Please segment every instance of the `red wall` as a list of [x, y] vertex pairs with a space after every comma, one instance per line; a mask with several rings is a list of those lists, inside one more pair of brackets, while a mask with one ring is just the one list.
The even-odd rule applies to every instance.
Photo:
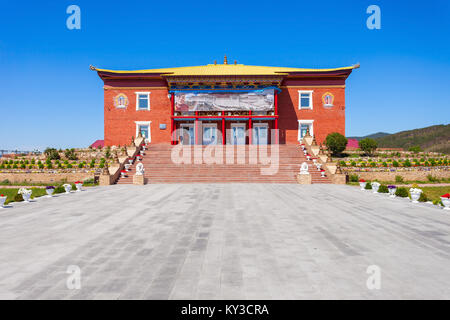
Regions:
[[[322, 143], [328, 134], [334, 132], [338, 132], [345, 135], [345, 88], [341, 87], [288, 87], [284, 87], [279, 95], [278, 100], [279, 125], [280, 133], [280, 143], [294, 144], [298, 143], [298, 120], [314, 120], [313, 128], [317, 143]], [[299, 90], [313, 90], [313, 110], [299, 110]], [[324, 108], [322, 100], [322, 95], [327, 92], [334, 94], [334, 106], [330, 108]]]
[[[136, 126], [135, 121], [150, 121], [151, 143], [170, 144], [171, 112], [171, 106], [167, 88], [162, 88], [161, 83], [149, 83], [149, 87], [144, 89], [140, 86], [128, 88], [130, 84], [125, 79], [118, 83], [108, 82], [104, 92], [104, 137], [106, 146], [117, 145], [128, 145], [131, 141], [131, 137], [136, 135]], [[345, 90], [343, 82], [331, 84], [327, 87], [322, 84], [318, 87], [309, 87], [289, 85], [283, 86], [278, 98], [278, 105], [280, 137], [280, 143], [298, 144], [298, 119], [314, 120], [314, 133], [318, 143], [322, 143], [327, 135], [332, 132], [338, 132], [345, 135]], [[313, 90], [313, 110], [298, 110], [299, 90]], [[136, 110], [136, 92], [150, 91], [150, 111]], [[116, 109], [114, 105], [114, 97], [121, 92], [128, 97], [129, 103], [127, 109]], [[323, 107], [322, 96], [326, 92], [331, 92], [334, 96], [334, 106], [330, 108]], [[159, 124], [166, 124], [166, 130], [159, 129]], [[269, 128], [273, 126], [273, 121], [269, 121]], [[218, 122], [220, 127], [222, 122]]]
[[[170, 143], [170, 130], [171, 120], [170, 116], [171, 108], [171, 104], [168, 95], [168, 90], [159, 88], [133, 89], [110, 89], [105, 88], [104, 93], [104, 137], [106, 146], [117, 145], [130, 145], [132, 136], [136, 136], [136, 126], [135, 121], [151, 121], [150, 127], [151, 143]], [[144, 110], [136, 110], [136, 96], [135, 92], [143, 92], [151, 91], [150, 98], [150, 111]], [[116, 109], [114, 105], [114, 97], [120, 93], [124, 93], [128, 98], [129, 102], [127, 109]], [[166, 124], [166, 129], [162, 131], [159, 127], [160, 124]]]

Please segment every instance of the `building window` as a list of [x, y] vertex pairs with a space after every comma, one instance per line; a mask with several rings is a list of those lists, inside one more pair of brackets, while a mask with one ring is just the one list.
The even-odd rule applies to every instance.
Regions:
[[150, 110], [150, 92], [136, 92], [136, 110]]
[[312, 90], [310, 91], [299, 91], [299, 109], [313, 109], [313, 102], [312, 95], [313, 91]]
[[299, 120], [298, 123], [298, 139], [299, 141], [305, 136], [308, 129], [309, 129], [310, 135], [312, 136], [314, 135], [313, 124], [314, 120]]
[[135, 121], [136, 125], [136, 136], [134, 137], [139, 137], [139, 131], [144, 138], [145, 138], [146, 142], [150, 142], [151, 140], [151, 134], [150, 127], [151, 121]]

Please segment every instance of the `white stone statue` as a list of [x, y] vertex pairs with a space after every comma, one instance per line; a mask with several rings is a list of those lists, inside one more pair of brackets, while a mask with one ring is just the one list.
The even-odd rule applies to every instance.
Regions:
[[300, 170], [300, 174], [309, 174], [308, 168], [309, 168], [308, 164], [305, 162], [304, 161], [301, 165]]
[[140, 162], [139, 162], [136, 167], [136, 175], [144, 175], [144, 165]]

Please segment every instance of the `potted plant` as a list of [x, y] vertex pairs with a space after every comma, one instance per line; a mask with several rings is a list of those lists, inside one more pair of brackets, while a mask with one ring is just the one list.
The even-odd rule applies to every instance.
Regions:
[[379, 183], [375, 181], [376, 182], [373, 182], [371, 183], [373, 191], [373, 193], [377, 193], [380, 186], [380, 183]]
[[80, 192], [83, 184], [83, 182], [79, 181], [77, 181], [74, 183], [77, 189], [77, 192]]
[[414, 203], [418, 203], [418, 201], [422, 192], [422, 190], [418, 188], [417, 184], [414, 184], [412, 188], [411, 187], [409, 191], [410, 193], [412, 202]]
[[131, 165], [129, 164], [125, 164], [124, 168], [125, 166], [125, 171], [130, 171], [130, 169]]
[[367, 183], [364, 179], [360, 179], [359, 182], [359, 184], [361, 188], [361, 190], [365, 190], [365, 188]]
[[309, 162], [311, 159], [311, 155], [310, 154], [306, 154], [306, 157]]
[[395, 195], [397, 188], [395, 185], [388, 185], [388, 189], [390, 196], [390, 197], [394, 198], [396, 197]]
[[323, 169], [320, 170], [321, 174], [321, 177], [325, 177], [326, 171]]
[[6, 201], [7, 197], [2, 194], [0, 196], [0, 207], [3, 208]]
[[125, 170], [121, 170], [121, 176], [122, 178], [126, 176], [127, 171]]
[[66, 184], [68, 183], [64, 184], [63, 185], [64, 188], [66, 193], [71, 193], [69, 192], [73, 189], [72, 188], [71, 184]]
[[131, 166], [133, 163], [133, 159], [131, 158], [129, 158], [128, 161]]
[[31, 198], [32, 190], [24, 188], [20, 188], [18, 192], [18, 194], [21, 194], [23, 199], [24, 199], [25, 202], [29, 202], [30, 198]]
[[46, 186], [45, 190], [46, 188], [47, 197], [52, 197], [53, 192], [54, 194], [55, 188], [54, 186]]
[[450, 210], [450, 194], [448, 193], [444, 195], [443, 195], [440, 197], [443, 205], [444, 205], [444, 210]]

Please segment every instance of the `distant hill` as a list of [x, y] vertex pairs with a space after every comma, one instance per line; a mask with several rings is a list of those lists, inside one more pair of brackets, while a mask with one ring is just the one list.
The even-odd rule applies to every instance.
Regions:
[[386, 135], [376, 138], [379, 147], [390, 148], [402, 148], [406, 150], [413, 146], [420, 146], [422, 150], [432, 152], [440, 152], [450, 154], [450, 124], [445, 125], [437, 125], [424, 128], [399, 132], [394, 134]]
[[359, 141], [366, 138], [370, 138], [375, 139], [389, 135], [391, 134], [383, 132], [379, 132], [377, 133], [365, 136], [361, 136], [347, 137], [350, 139], [355, 139]]

